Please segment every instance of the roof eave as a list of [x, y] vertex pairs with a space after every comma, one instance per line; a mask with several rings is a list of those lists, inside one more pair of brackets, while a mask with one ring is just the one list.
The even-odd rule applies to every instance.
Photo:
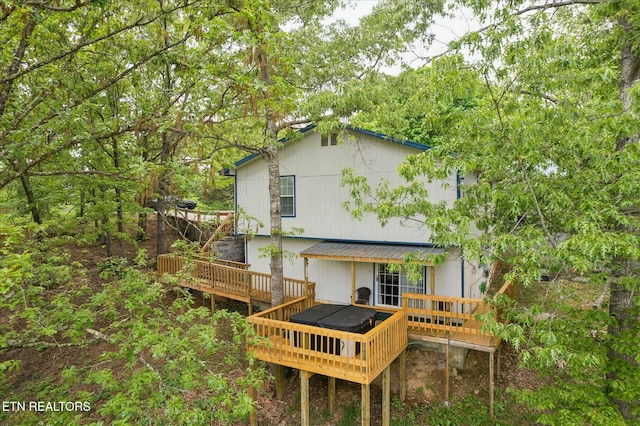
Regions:
[[[376, 132], [358, 127], [346, 126], [345, 129], [353, 132], [358, 133], [405, 146], [424, 151], [431, 149], [431, 146], [415, 142], [407, 139], [403, 140], [391, 137], [382, 133]], [[235, 169], [250, 162], [261, 155], [258, 153], [253, 153], [239, 160], [235, 164]], [[316, 128], [316, 124], [311, 124], [299, 130], [300, 133], [306, 133]], [[288, 138], [281, 138], [278, 142], [285, 144], [291, 140]]]

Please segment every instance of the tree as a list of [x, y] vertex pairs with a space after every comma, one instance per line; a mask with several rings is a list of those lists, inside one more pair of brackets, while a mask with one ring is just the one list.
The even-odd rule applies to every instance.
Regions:
[[[180, 48], [195, 37], [196, 30], [187, 24], [189, 14], [208, 15], [196, 9], [203, 1], [113, 1], [91, 2], [2, 2], [2, 19], [4, 47], [0, 62], [0, 133], [0, 189], [19, 181], [33, 222], [41, 224], [52, 207], [73, 202], [85, 213], [84, 196], [102, 191], [101, 202], [113, 210], [103, 210], [97, 222], [100, 234], [122, 236], [124, 209], [136, 209], [128, 195], [143, 191], [146, 170], [140, 145], [157, 138], [158, 128], [184, 141], [186, 134], [178, 123], [176, 110], [184, 107], [184, 86], [174, 87], [174, 93], [164, 92], [165, 106], [154, 105], [152, 100], [158, 92], [157, 73], [160, 64], [173, 74], [181, 69]], [[97, 159], [95, 148], [109, 157], [111, 163], [90, 164]], [[207, 10], [214, 16], [224, 10], [224, 6], [211, 5]], [[112, 212], [116, 212], [118, 233], [114, 233], [110, 226]], [[54, 180], [60, 183], [54, 192], [50, 191]], [[147, 72], [153, 72], [149, 78], [142, 76]]]
[[[231, 424], [246, 420], [255, 407], [249, 390], [265, 381], [265, 370], [245, 347], [256, 337], [253, 329], [240, 314], [219, 310], [212, 316], [207, 308], [195, 308], [193, 299], [187, 292], [179, 297], [172, 297], [173, 290], [142, 271], [143, 263], [130, 267], [111, 259], [100, 263], [100, 278], [86, 286], [79, 278], [86, 272], [80, 263], [71, 260], [64, 240], [54, 237], [38, 242], [24, 241], [24, 229], [0, 223], [0, 307], [4, 320], [0, 326], [0, 392], [7, 398], [16, 401], [26, 400], [33, 394], [46, 395], [46, 401], [82, 401], [82, 408], [39, 411], [29, 410], [2, 410], [0, 420], [13, 423], [30, 424], [41, 422], [73, 424], [102, 421], [157, 424]], [[40, 360], [52, 359], [49, 373], [32, 375], [26, 384], [12, 376], [20, 369], [21, 354], [35, 352]], [[87, 347], [97, 354], [95, 359], [78, 357]], [[55, 361], [63, 353], [66, 361]], [[58, 368], [61, 375], [48, 374]]]
[[[640, 256], [638, 225], [639, 165], [637, 87], [639, 64], [637, 5], [625, 2], [552, 2], [517, 10], [512, 3], [474, 4], [481, 17], [493, 17], [493, 22], [477, 32], [467, 35], [461, 42], [483, 59], [463, 67], [473, 71], [479, 96], [448, 128], [441, 126], [437, 146], [426, 153], [410, 157], [399, 171], [411, 184], [418, 175], [434, 179], [452, 173], [477, 175], [479, 180], [462, 182], [463, 197], [450, 208], [425, 202], [423, 192], [414, 185], [368, 193], [359, 180], [349, 179], [361, 204], [353, 213], [376, 212], [382, 220], [391, 216], [417, 217], [433, 230], [436, 243], [461, 246], [466, 257], [486, 263], [502, 259], [510, 265], [509, 278], [533, 287], [544, 271], [550, 272], [554, 283], [578, 277], [592, 287], [605, 284], [610, 288], [609, 315], [569, 307], [564, 302], [572, 296], [559, 290], [527, 311], [516, 311], [514, 323], [500, 332], [522, 350], [523, 361], [559, 379], [558, 383], [534, 393], [525, 393], [522, 399], [541, 411], [540, 422], [555, 424], [570, 422], [612, 424], [638, 418], [640, 387], [638, 360]], [[447, 59], [433, 62], [424, 73], [439, 73], [446, 82], [465, 72], [445, 66]], [[424, 106], [423, 127], [439, 120], [437, 108]], [[428, 104], [428, 93], [415, 91]], [[443, 85], [436, 92], [448, 99]]]
[[258, 0], [244, 3], [236, 9], [236, 26], [238, 51], [245, 53], [240, 66], [229, 73], [235, 85], [232, 91], [234, 100], [211, 121], [224, 125], [218, 129], [229, 129], [225, 137], [232, 145], [260, 155], [268, 164], [270, 211], [270, 244], [267, 251], [271, 261], [272, 305], [281, 304], [284, 299], [282, 283], [282, 231], [278, 150], [283, 139], [294, 140], [300, 136], [296, 130], [300, 126], [315, 122], [323, 132], [329, 132], [340, 124], [340, 119], [369, 106], [371, 102], [359, 81], [378, 78], [377, 69], [395, 59], [398, 51], [424, 31], [434, 14], [441, 7], [439, 3], [393, 1], [383, 2], [355, 28], [342, 21], [328, 24], [324, 21], [341, 5], [340, 1], [306, 3], [301, 5], [296, 2]]

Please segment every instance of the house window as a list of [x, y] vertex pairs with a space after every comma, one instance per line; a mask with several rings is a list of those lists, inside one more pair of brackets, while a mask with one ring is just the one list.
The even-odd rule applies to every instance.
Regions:
[[417, 280], [413, 281], [409, 279], [407, 271], [403, 268], [391, 268], [389, 264], [378, 264], [378, 268], [377, 279], [378, 283], [377, 304], [382, 305], [397, 306], [401, 306], [402, 298], [402, 293], [408, 293], [425, 294], [428, 287], [428, 281], [430, 276], [427, 272], [427, 267], [422, 268], [421, 275]]
[[337, 135], [338, 134], [334, 133], [329, 136], [325, 135], [321, 135], [321, 146], [329, 146], [329, 144], [333, 146], [337, 145]]
[[295, 216], [295, 176], [281, 176], [281, 216]]

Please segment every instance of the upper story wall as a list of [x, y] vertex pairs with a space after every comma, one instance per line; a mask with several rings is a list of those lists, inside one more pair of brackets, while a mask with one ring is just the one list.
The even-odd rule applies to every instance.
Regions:
[[[280, 150], [280, 176], [295, 176], [295, 200], [296, 212], [294, 217], [282, 217], [283, 229], [302, 228], [304, 237], [309, 238], [387, 242], [397, 242], [424, 243], [429, 242], [429, 231], [413, 220], [392, 219], [385, 227], [381, 226], [376, 216], [372, 214], [365, 215], [360, 221], [353, 219], [343, 206], [344, 202], [350, 200], [349, 188], [341, 186], [343, 168], [353, 168], [355, 175], [367, 176], [369, 185], [374, 188], [385, 179], [393, 186], [405, 183], [397, 174], [397, 168], [408, 155], [420, 152], [417, 148], [385, 140], [357, 132], [349, 132], [339, 139], [337, 145], [321, 146], [321, 138], [319, 133], [309, 131], [301, 141], [288, 143]], [[262, 158], [258, 157], [239, 166], [236, 172], [236, 202], [245, 212], [263, 223], [264, 227], [252, 230], [258, 234], [265, 235], [269, 233], [269, 202], [267, 164]], [[457, 197], [456, 175], [448, 179], [446, 189], [440, 181], [426, 185], [432, 201], [445, 201], [452, 203]]]

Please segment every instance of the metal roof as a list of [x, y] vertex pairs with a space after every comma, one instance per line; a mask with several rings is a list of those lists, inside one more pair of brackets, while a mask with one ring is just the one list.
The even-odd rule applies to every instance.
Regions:
[[[425, 255], [435, 255], [443, 253], [445, 249], [424, 245], [381, 244], [361, 243], [354, 243], [332, 242], [325, 241], [319, 243], [300, 252], [300, 256], [304, 258], [313, 258], [342, 261], [351, 261], [381, 263], [403, 263], [406, 255], [410, 253], [414, 253], [421, 257]], [[428, 265], [432, 262], [426, 262]]]

